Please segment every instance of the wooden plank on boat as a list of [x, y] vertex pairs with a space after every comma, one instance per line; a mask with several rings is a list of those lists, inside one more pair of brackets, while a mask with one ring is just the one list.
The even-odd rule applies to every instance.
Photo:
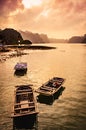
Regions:
[[27, 105], [29, 106], [18, 108], [13, 109], [16, 110], [21, 110], [26, 109], [35, 108], [35, 106], [31, 106]]
[[53, 88], [45, 86], [40, 88], [41, 90], [45, 90], [52, 91], [53, 89]]
[[[31, 90], [18, 90], [17, 92], [33, 92]], [[16, 92], [16, 91], [15, 92]]]
[[[18, 103], [15, 103], [14, 106], [20, 105], [27, 104], [26, 102], [24, 103], [25, 102], [21, 103], [22, 102]], [[28, 102], [28, 104], [31, 103], [35, 103], [33, 102]]]
[[16, 95], [18, 95], [29, 94], [31, 93], [32, 95], [32, 92], [24, 92], [20, 93], [16, 93]]
[[23, 116], [21, 117], [25, 116], [29, 116], [33, 114], [38, 114], [37, 110], [36, 112], [34, 111], [35, 112], [31, 111], [33, 112], [27, 111], [29, 112], [25, 111], [27, 112], [15, 114], [15, 112], [13, 112], [11, 117], [16, 118], [14, 117], [19, 117]]
[[14, 117], [12, 118], [16, 117], [20, 117], [34, 114], [38, 114], [37, 107], [33, 91], [33, 88], [31, 86], [33, 85], [21, 85], [16, 87], [16, 91], [14, 93], [15, 98], [13, 99], [15, 99], [14, 104], [14, 112], [13, 112], [11, 117]]

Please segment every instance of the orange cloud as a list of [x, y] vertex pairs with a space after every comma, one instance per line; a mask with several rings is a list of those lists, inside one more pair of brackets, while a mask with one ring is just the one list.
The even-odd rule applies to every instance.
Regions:
[[[42, 33], [46, 33], [52, 37], [52, 36], [57, 37], [61, 36], [68, 37], [72, 35], [83, 35], [82, 32], [85, 33], [86, 28], [84, 25], [86, 25], [86, 21], [85, 17], [86, 13], [86, 0], [48, 0], [46, 1], [42, 0], [42, 3], [37, 6], [35, 6], [35, 5], [30, 8], [26, 9], [22, 3], [22, 0], [4, 0], [0, 0], [0, 9], [1, 7], [0, 13], [1, 11], [0, 20], [0, 26], [5, 28], [6, 27], [12, 27], [16, 29], [27, 30], [34, 32]], [[84, 28], [82, 27], [84, 26]]]
[[10, 12], [14, 11], [19, 8], [19, 9], [23, 9], [23, 6], [21, 2], [23, 1], [21, 0], [0, 0], [0, 16], [4, 16], [3, 15], [5, 16], [9, 14]]

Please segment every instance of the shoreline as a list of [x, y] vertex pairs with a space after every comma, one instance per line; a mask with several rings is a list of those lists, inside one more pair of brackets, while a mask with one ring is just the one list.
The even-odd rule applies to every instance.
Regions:
[[11, 45], [13, 46], [9, 45], [4, 48], [0, 48], [0, 52], [8, 52], [13, 50], [11, 49], [16, 49], [20, 48], [25, 49], [32, 49], [33, 50], [38, 49], [43, 50], [52, 49], [56, 49], [56, 47], [53, 47], [41, 45], [36, 45], [38, 46], [34, 45], [30, 46], [22, 45], [21, 46], [15, 45]]
[[[6, 49], [6, 46], [3, 50], [3, 48], [0, 48], [0, 54], [1, 52], [0, 58], [0, 62], [3, 62], [10, 58], [15, 57], [16, 57], [29, 54], [30, 53], [20, 52], [22, 51], [18, 52], [18, 50], [19, 48], [25, 50], [26, 49], [30, 50], [28, 49], [34, 50], [38, 50], [36, 49], [41, 50], [57, 49], [56, 48], [56, 47], [45, 46], [41, 45], [42, 46], [39, 45], [35, 46], [37, 45], [33, 46], [35, 45], [31, 46], [10, 46], [9, 48], [9, 45]], [[7, 54], [7, 52], [10, 52], [10, 54]], [[13, 52], [13, 50], [14, 50], [14, 51]], [[11, 54], [11, 52], [12, 52], [12, 53]]]
[[29, 49], [40, 49], [44, 50], [51, 49], [56, 49], [56, 47], [53, 47], [41, 45], [36, 45], [38, 46], [34, 45], [32, 46], [30, 46]]

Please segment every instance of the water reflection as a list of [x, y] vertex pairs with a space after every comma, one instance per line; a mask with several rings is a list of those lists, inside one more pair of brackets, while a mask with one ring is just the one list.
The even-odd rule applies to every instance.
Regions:
[[[86, 88], [85, 90], [86, 84], [86, 48], [84, 45], [76, 44], [78, 45], [72, 44], [56, 44], [57, 49], [51, 50], [27, 50], [25, 51], [29, 53], [29, 55], [23, 55], [22, 57], [22, 61], [26, 62], [27, 60], [28, 66], [28, 70], [26, 75], [24, 76], [14, 76], [14, 67], [17, 62], [19, 62], [19, 57], [15, 57], [7, 59], [6, 62], [0, 63], [0, 130], [11, 130], [13, 129], [13, 125], [12, 120], [7, 116], [10, 116], [11, 108], [13, 107], [14, 95], [14, 89], [16, 85], [26, 84], [30, 83], [33, 84], [34, 89], [36, 89], [42, 84], [50, 78], [56, 76], [63, 77], [67, 80], [66, 81], [64, 85], [66, 87], [65, 91], [63, 91], [59, 94], [56, 95], [56, 100], [55, 98], [50, 100], [51, 101], [44, 100], [44, 96], [41, 100], [38, 101], [38, 108], [40, 112], [39, 111], [38, 124], [38, 129], [41, 130], [85, 130], [86, 128]], [[45, 105], [49, 103], [54, 105]], [[27, 130], [28, 129], [32, 128], [29, 126], [29, 128], [27, 126]], [[22, 126], [22, 130], [25, 130], [24, 126], [23, 128]], [[36, 129], [37, 128], [33, 128], [31, 129]], [[65, 50], [65, 52], [63, 51], [61, 50]], [[26, 123], [28, 124], [30, 125], [30, 123]], [[48, 102], [45, 104], [43, 103]], [[31, 126], [34, 127], [34, 125]]]
[[16, 71], [14, 72], [14, 76], [23, 76], [27, 74], [27, 70], [22, 70], [24, 71]]
[[47, 96], [39, 94], [37, 97], [37, 101], [40, 103], [43, 103], [48, 105], [52, 105], [55, 100], [59, 98], [59, 96], [61, 96], [65, 88], [65, 87], [62, 86], [59, 90], [60, 91], [58, 91], [52, 96]]
[[21, 117], [13, 119], [13, 130], [14, 130], [25, 129], [23, 130], [28, 129], [26, 130], [32, 129], [37, 130], [38, 124], [38, 116], [36, 115], [33, 115], [29, 116]]

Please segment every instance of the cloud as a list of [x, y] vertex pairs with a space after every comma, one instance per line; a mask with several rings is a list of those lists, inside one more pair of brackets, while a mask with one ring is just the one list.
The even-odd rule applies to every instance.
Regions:
[[50, 28], [49, 32], [51, 30], [52, 32], [52, 30], [56, 32], [57, 29], [59, 31], [57, 32], [62, 31], [64, 34], [64, 30], [66, 33], [66, 31], [70, 31], [70, 30], [74, 32], [75, 34], [75, 30], [77, 34], [77, 30], [74, 29], [82, 27], [81, 26], [81, 22], [82, 24], [85, 20], [86, 8], [85, 4], [86, 6], [86, 0], [77, 0], [79, 1], [75, 0], [76, 1], [72, 0], [54, 0], [53, 2], [52, 0], [51, 9], [50, 15], [47, 20], [49, 20], [49, 24], [48, 22], [47, 26], [51, 25]]
[[10, 12], [14, 11], [19, 8], [19, 9], [23, 9], [23, 6], [21, 2], [23, 1], [21, 0], [0, 0], [0, 16], [5, 16], [9, 15]]
[[14, 15], [17, 11], [17, 13], [22, 10], [24, 9], [24, 7], [21, 2], [23, 1], [21, 0], [0, 0], [0, 26], [3, 28], [5, 28], [9, 26], [10, 25], [11, 27], [12, 23], [9, 23], [13, 21], [12, 18], [13, 20], [12, 15], [13, 13]]
[[69, 35], [67, 36], [74, 34], [74, 35], [82, 32], [84, 33], [86, 29], [85, 29], [86, 27], [84, 26], [86, 22], [85, 23], [86, 19], [86, 0], [46, 0], [48, 1], [42, 0], [42, 3], [38, 6], [34, 6], [30, 8], [27, 9], [23, 6], [22, 1], [23, 0], [0, 0], [0, 15], [1, 19], [0, 23], [1, 27], [4, 27], [9, 26], [14, 28], [23, 30], [27, 30], [40, 33], [46, 33], [55, 37], [56, 35], [60, 36]]

